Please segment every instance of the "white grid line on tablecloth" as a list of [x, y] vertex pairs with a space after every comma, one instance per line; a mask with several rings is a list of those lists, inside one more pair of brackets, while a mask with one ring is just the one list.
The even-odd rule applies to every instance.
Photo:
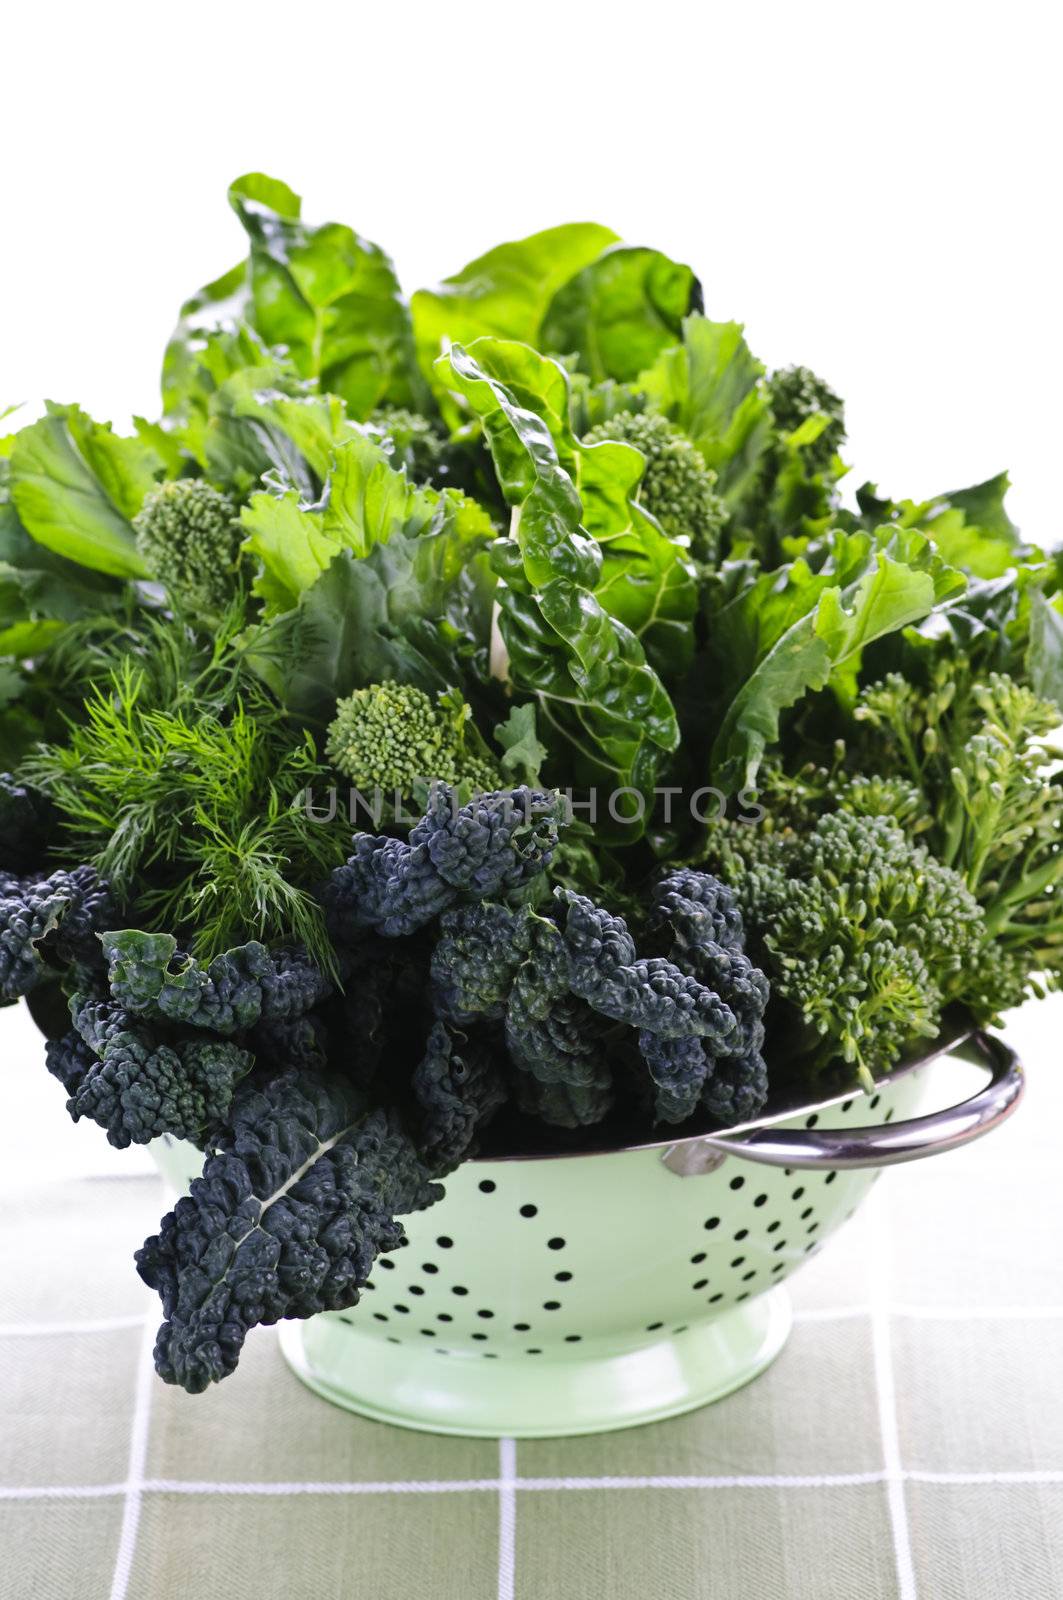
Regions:
[[913, 1556], [908, 1521], [895, 1392], [887, 1283], [885, 1277], [889, 1239], [883, 1187], [878, 1185], [870, 1200], [870, 1246], [868, 1261], [873, 1359], [884, 1460], [889, 1516], [899, 1594], [899, 1600], [916, 1600], [917, 1594]]
[[[888, 1302], [883, 1308], [888, 1316], [905, 1320], [958, 1322], [1009, 1321], [1063, 1321], [1063, 1306], [953, 1307], [918, 1306]], [[48, 1322], [0, 1323], [0, 1339], [57, 1335], [75, 1335], [112, 1332], [157, 1323], [160, 1313], [153, 1310], [145, 1314], [132, 1314], [112, 1318]], [[836, 1322], [873, 1318], [876, 1308], [868, 1304], [849, 1307], [810, 1308], [794, 1312], [794, 1323]]]
[[123, 1515], [109, 1600], [125, 1600], [138, 1536], [154, 1379], [153, 1348], [155, 1342], [146, 1319], [137, 1367], [136, 1384]]
[[[811, 1475], [670, 1475], [579, 1477], [519, 1477], [442, 1480], [259, 1482], [221, 1482], [173, 1479], [143, 1479], [139, 1486], [142, 1495], [167, 1494], [244, 1497], [430, 1495], [454, 1493], [564, 1492], [639, 1489], [838, 1489], [888, 1483], [889, 1473], [882, 1469], [858, 1473]], [[967, 1472], [903, 1469], [901, 1476], [905, 1482], [950, 1486], [989, 1485], [1003, 1486], [1037, 1484], [1063, 1486], [1063, 1469], [1041, 1469]], [[124, 1482], [96, 1485], [0, 1487], [0, 1501], [118, 1498], [127, 1494], [128, 1484]]]
[[515, 1536], [516, 1502], [515, 1494], [517, 1451], [516, 1440], [502, 1437], [499, 1441], [499, 1512], [497, 1600], [514, 1600], [515, 1584]]

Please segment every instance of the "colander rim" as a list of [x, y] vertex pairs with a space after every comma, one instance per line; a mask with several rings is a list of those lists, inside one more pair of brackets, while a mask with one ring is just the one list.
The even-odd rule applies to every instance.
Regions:
[[[873, 1092], [854, 1080], [826, 1095], [811, 1099], [794, 1098], [773, 1100], [757, 1118], [723, 1127], [706, 1119], [694, 1127], [691, 1122], [653, 1129], [651, 1137], [616, 1143], [591, 1143], [562, 1149], [533, 1147], [509, 1151], [488, 1146], [462, 1164], [487, 1165], [509, 1162], [583, 1159], [675, 1147], [701, 1140], [708, 1134], [742, 1134], [774, 1126], [800, 1116], [817, 1114], [856, 1097], [878, 1093], [968, 1042], [977, 1030], [972, 1017], [958, 1008], [950, 1008], [943, 1018], [941, 1031], [923, 1048], [902, 1060], [891, 1071], [876, 1079]], [[588, 1136], [593, 1137], [594, 1129], [587, 1129]], [[529, 1120], [527, 1126], [539, 1128]]]

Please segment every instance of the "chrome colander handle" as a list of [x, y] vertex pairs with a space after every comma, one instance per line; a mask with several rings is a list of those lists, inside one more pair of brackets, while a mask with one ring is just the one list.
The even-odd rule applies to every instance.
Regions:
[[901, 1122], [846, 1129], [765, 1127], [729, 1136], [725, 1131], [679, 1142], [663, 1153], [663, 1163], [680, 1177], [712, 1171], [725, 1155], [773, 1166], [806, 1170], [847, 1169], [888, 1166], [924, 1158], [963, 1145], [992, 1131], [1015, 1111], [1024, 1091], [1024, 1070], [1017, 1054], [1001, 1039], [977, 1029], [964, 1045], [990, 1072], [989, 1082], [961, 1104]]

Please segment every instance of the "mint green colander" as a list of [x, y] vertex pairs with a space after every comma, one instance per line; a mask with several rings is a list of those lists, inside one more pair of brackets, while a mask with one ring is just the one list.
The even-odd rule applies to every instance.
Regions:
[[467, 1435], [539, 1437], [603, 1431], [671, 1416], [723, 1396], [758, 1375], [782, 1349], [792, 1320], [784, 1280], [814, 1253], [865, 1197], [880, 1166], [932, 1154], [987, 1132], [1014, 1109], [1022, 1090], [1022, 1068], [998, 1040], [975, 1033], [968, 1044], [991, 1071], [990, 1083], [963, 1106], [912, 1121], [930, 1060], [961, 1042], [955, 1036], [865, 1094], [774, 1110], [771, 1116], [725, 1133], [603, 1153], [470, 1161], [447, 1180], [443, 1201], [405, 1220], [408, 1245], [380, 1259], [357, 1307], [282, 1325], [281, 1348], [296, 1373], [320, 1395], [363, 1415], [413, 1428]]

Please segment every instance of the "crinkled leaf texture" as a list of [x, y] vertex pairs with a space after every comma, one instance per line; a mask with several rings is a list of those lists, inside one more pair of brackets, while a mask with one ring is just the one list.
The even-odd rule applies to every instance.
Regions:
[[[665, 533], [638, 502], [638, 491], [646, 463], [639, 451], [626, 443], [609, 441], [588, 445], [578, 438], [571, 425], [569, 377], [560, 364], [521, 343], [484, 337], [468, 351], [484, 375], [504, 387], [521, 408], [538, 416], [549, 430], [559, 466], [575, 486], [579, 498], [581, 528], [599, 544], [602, 565], [594, 581], [594, 595], [607, 613], [632, 631], [646, 650], [648, 660], [665, 681], [676, 681], [689, 666], [693, 648], [693, 621], [697, 606], [697, 585], [687, 550]], [[503, 456], [507, 475], [519, 494], [526, 465], [520, 437], [492, 426], [490, 436], [495, 454]], [[542, 575], [536, 567], [536, 581], [548, 581]]]
[[601, 546], [581, 528], [581, 501], [571, 478], [562, 468], [549, 426], [458, 346], [438, 363], [446, 382], [464, 395], [484, 424], [503, 490], [514, 509], [513, 538], [495, 545], [495, 566], [503, 581], [499, 587], [500, 628], [509, 654], [509, 675], [517, 690], [537, 697], [545, 726], [553, 730], [571, 760], [567, 776], [577, 782], [643, 790], [651, 787], [661, 753], [675, 749], [679, 736], [674, 707], [632, 630], [609, 615], [593, 593], [602, 569]]
[[132, 930], [106, 931], [100, 938], [113, 997], [132, 1013], [184, 1026], [205, 1029], [227, 1036], [264, 1021], [290, 1021], [305, 1015], [332, 993], [333, 985], [302, 948], [270, 950], [255, 940], [216, 956], [206, 965], [179, 951], [173, 935]]
[[156, 1369], [164, 1379], [197, 1394], [235, 1369], [247, 1333], [255, 1326], [355, 1305], [379, 1252], [395, 1250], [406, 1238], [396, 1216], [424, 1208], [442, 1195], [395, 1116], [380, 1109], [368, 1113], [349, 1085], [286, 1071], [261, 1086], [252, 1080], [238, 1088], [226, 1127], [211, 1147], [202, 1174], [135, 1256], [142, 1279], [161, 1294], [164, 1318], [155, 1347]]
[[283, 652], [270, 648], [270, 622], [247, 642], [252, 660], [292, 712], [314, 721], [328, 720], [338, 699], [371, 682], [398, 680], [436, 691], [485, 673], [495, 581], [487, 554], [496, 534], [487, 512], [458, 491], [413, 487], [377, 442], [358, 432], [335, 445], [324, 495], [312, 502], [295, 488], [255, 494], [243, 514], [247, 552], [261, 563], [255, 589], [265, 603], [265, 614], [282, 633]]
[[66, 1108], [75, 1122], [86, 1116], [104, 1129], [110, 1143], [120, 1149], [165, 1135], [198, 1142], [208, 1128], [222, 1120], [229, 1110], [235, 1084], [252, 1069], [253, 1055], [229, 1040], [184, 1035], [162, 1040], [112, 1002], [74, 996], [70, 1005], [74, 1031], [47, 1044], [46, 1060], [49, 1070], [63, 1082], [69, 1096]]

